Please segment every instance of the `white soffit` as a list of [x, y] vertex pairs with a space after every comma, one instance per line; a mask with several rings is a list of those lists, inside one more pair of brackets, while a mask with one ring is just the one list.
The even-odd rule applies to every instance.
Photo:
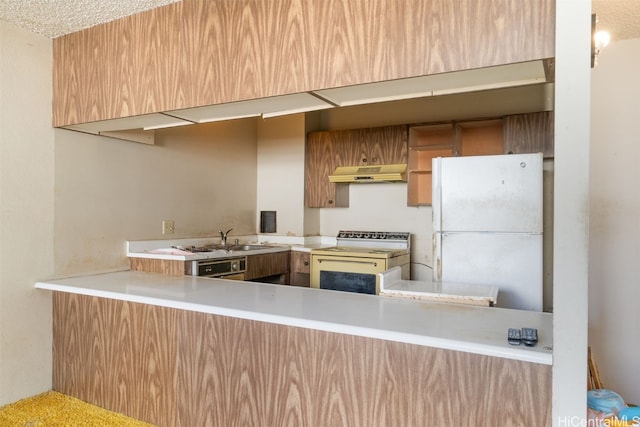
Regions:
[[28, 31], [39, 34], [49, 38], [54, 38], [118, 19], [179, 1], [178, 0], [40, 0], [0, 0], [0, 20], [10, 22]]
[[204, 123], [218, 121], [261, 116], [265, 118], [325, 109], [333, 107], [334, 106], [308, 93], [298, 93], [294, 94], [278, 96], [199, 107], [170, 111], [165, 114], [198, 123]]
[[338, 106], [348, 106], [421, 97], [460, 93], [544, 83], [546, 79], [542, 61], [531, 61], [527, 62], [478, 69], [453, 72], [389, 81], [358, 85], [315, 91], [316, 94]]
[[100, 134], [104, 132], [134, 129], [141, 129], [148, 130], [194, 124], [192, 122], [179, 119], [159, 113], [129, 117], [71, 125], [63, 127], [66, 129], [95, 134]]

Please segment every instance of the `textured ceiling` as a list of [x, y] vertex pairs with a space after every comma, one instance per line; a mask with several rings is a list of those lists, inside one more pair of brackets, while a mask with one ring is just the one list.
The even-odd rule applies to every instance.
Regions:
[[[29, 31], [52, 38], [140, 12], [181, 0], [0, 0], [0, 20], [11, 22]], [[610, 31], [612, 41], [634, 38], [640, 38], [640, 0], [592, 0], [592, 8], [598, 17], [598, 28]]]
[[0, 20], [7, 21], [34, 33], [40, 34], [49, 38], [53, 38], [117, 19], [143, 11], [173, 3], [180, 0], [0, 0]]
[[592, 0], [592, 11], [597, 15], [597, 30], [605, 30], [609, 32], [611, 36], [611, 41], [640, 38], [640, 0]]

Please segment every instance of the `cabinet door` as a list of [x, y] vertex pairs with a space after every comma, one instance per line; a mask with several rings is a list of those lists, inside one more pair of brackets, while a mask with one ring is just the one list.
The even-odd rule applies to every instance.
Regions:
[[290, 251], [263, 254], [251, 255], [247, 257], [247, 262], [245, 274], [245, 280], [250, 280], [262, 278], [279, 275], [287, 275], [289, 272], [289, 257]]
[[360, 131], [361, 145], [364, 146], [360, 164], [365, 165], [396, 164], [407, 164], [407, 158], [408, 126], [402, 125], [376, 128], [364, 129]]
[[335, 138], [334, 132], [313, 132], [308, 134], [306, 147], [305, 182], [305, 203], [307, 207], [348, 207], [348, 184], [337, 184], [329, 182], [329, 176], [340, 163], [341, 159], [338, 154], [343, 151], [338, 145], [341, 145], [338, 138]]
[[290, 284], [294, 286], [299, 286], [310, 287], [310, 252], [291, 251], [291, 265]]
[[540, 112], [538, 113], [533, 113], [509, 116], [504, 117], [504, 135], [505, 153], [516, 154], [543, 152], [543, 158], [553, 158], [554, 154], [554, 112]]
[[360, 129], [331, 132], [332, 138], [340, 142], [335, 146], [338, 150], [337, 156], [340, 164], [338, 166], [374, 165], [407, 163], [407, 151], [408, 127], [404, 125], [399, 126], [392, 126]]

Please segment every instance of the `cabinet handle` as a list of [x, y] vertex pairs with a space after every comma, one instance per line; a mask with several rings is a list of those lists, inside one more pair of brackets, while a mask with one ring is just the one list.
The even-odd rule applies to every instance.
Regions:
[[328, 202], [327, 200], [328, 204], [333, 204], [333, 200], [328, 200]]
[[362, 163], [367, 163], [367, 159], [365, 158], [363, 158], [362, 161]]
[[306, 266], [310, 265], [309, 264], [309, 262], [308, 261], [304, 261], [303, 265]]
[[372, 160], [373, 163], [377, 163], [378, 162], [378, 158], [375, 158], [375, 156]]

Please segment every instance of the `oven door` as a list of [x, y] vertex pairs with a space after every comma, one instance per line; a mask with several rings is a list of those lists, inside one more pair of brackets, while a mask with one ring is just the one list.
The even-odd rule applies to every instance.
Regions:
[[310, 287], [325, 289], [370, 294], [379, 294], [379, 280], [378, 273], [386, 270], [386, 260], [373, 258], [318, 255], [312, 254], [311, 274]]

